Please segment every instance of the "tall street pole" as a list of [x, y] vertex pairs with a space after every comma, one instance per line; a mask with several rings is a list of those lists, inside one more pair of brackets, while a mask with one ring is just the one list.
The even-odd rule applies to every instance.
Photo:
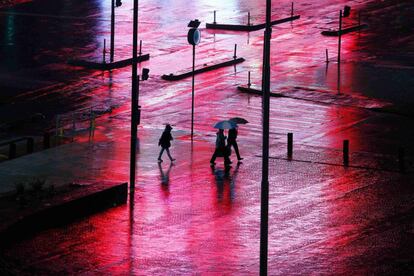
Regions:
[[269, 124], [270, 102], [270, 45], [272, 28], [271, 30], [271, 0], [266, 0], [266, 26], [264, 34], [263, 68], [262, 69], [262, 118], [263, 126], [262, 159], [262, 170], [261, 193], [261, 210], [260, 233], [260, 275], [264, 276], [267, 275], [268, 257], [268, 221], [269, 199]]
[[192, 71], [192, 107], [191, 124], [191, 140], [193, 141], [194, 119], [194, 103], [195, 91], [194, 93], [195, 87], [194, 89], [195, 83], [195, 45], [193, 45], [193, 50]]
[[135, 188], [136, 160], [136, 155], [137, 133], [137, 126], [138, 96], [138, 90], [139, 80], [137, 76], [137, 59], [138, 37], [138, 0], [134, 0], [133, 7], [133, 43], [132, 56], [133, 60], [132, 65], [132, 76], [131, 107], [131, 126], [130, 161], [130, 190]]
[[110, 62], [112, 63], [114, 60], [114, 49], [115, 25], [115, 0], [111, 0], [111, 29], [110, 46]]

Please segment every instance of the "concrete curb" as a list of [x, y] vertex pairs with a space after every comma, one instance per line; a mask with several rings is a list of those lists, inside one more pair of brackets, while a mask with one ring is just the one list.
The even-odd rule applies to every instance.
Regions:
[[[237, 89], [242, 92], [250, 94], [261, 95], [263, 94], [261, 90], [261, 89], [256, 88], [243, 85], [239, 86], [238, 85]], [[279, 93], [270, 92], [270, 96], [275, 97], [286, 97], [283, 94]]]
[[[243, 58], [238, 58], [222, 62], [212, 65], [203, 67], [195, 70], [194, 73], [196, 75], [202, 73], [229, 66], [244, 62], [246, 60]], [[168, 75], [162, 75], [161, 78], [165, 80], [171, 81], [175, 81], [183, 79], [192, 76], [193, 71], [189, 71], [187, 72], [186, 72], [175, 74], [172, 73]]]
[[369, 26], [365, 24], [361, 24], [361, 25], [354, 26], [343, 29], [342, 30], [340, 33], [338, 30], [334, 30], [322, 31], [321, 34], [325, 36], [337, 36], [347, 34], [352, 32], [357, 31], [364, 29], [368, 27]]
[[[90, 61], [80, 60], [70, 60], [69, 59], [68, 64], [75, 66], [79, 66], [84, 67], [89, 69], [110, 70], [125, 67], [133, 64], [132, 63], [133, 58], [128, 58], [130, 59], [126, 59], [117, 61], [110, 63], [106, 63]], [[141, 55], [137, 57], [137, 63], [138, 63], [149, 60], [150, 59], [150, 55], [148, 54], [144, 54], [146, 55]]]
[[[206, 24], [206, 28], [209, 29], [227, 30], [234, 31], [243, 31], [247, 32], [256, 31], [262, 29], [264, 29], [266, 25], [263, 23], [264, 24], [250, 25], [245, 25], [227, 24], [207, 23]], [[296, 20], [300, 18], [300, 15], [290, 17], [272, 21], [271, 24], [272, 26], [275, 25]]]

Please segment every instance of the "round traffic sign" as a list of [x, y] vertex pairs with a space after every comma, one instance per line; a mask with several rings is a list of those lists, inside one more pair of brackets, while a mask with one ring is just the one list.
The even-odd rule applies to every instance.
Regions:
[[200, 44], [199, 43], [201, 39], [201, 33], [199, 29], [193, 28], [189, 30], [188, 33], [187, 39], [189, 44], [194, 45]]

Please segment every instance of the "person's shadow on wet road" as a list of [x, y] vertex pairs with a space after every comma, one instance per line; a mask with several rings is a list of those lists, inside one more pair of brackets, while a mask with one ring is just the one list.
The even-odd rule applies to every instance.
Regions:
[[230, 167], [226, 167], [225, 169], [221, 169], [213, 167], [211, 167], [212, 173], [214, 176], [216, 184], [217, 190], [217, 198], [219, 201], [223, 200], [223, 199], [225, 184], [227, 181], [229, 184], [229, 191], [230, 201], [233, 201], [235, 197], [235, 188], [237, 176], [239, 168], [242, 163], [241, 162], [236, 164], [236, 166], [232, 174], [230, 174]]
[[160, 176], [161, 186], [164, 192], [169, 193], [169, 175], [174, 164], [172, 163], [171, 162], [167, 170], [164, 173], [164, 169], [162, 167], [161, 163], [158, 163], [159, 170], [160, 172]]

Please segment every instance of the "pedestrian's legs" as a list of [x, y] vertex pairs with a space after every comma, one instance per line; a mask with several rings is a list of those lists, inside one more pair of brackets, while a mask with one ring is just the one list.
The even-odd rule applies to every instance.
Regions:
[[168, 156], [171, 161], [174, 161], [175, 159], [171, 157], [170, 153], [169, 148], [164, 149], [166, 150]]
[[161, 148], [161, 150], [159, 154], [158, 161], [162, 161], [161, 157], [164, 151], [164, 148]]
[[223, 156], [224, 158], [224, 164], [227, 166], [231, 164], [231, 160], [229, 159], [229, 155], [227, 153], [227, 148], [224, 152]]
[[215, 149], [215, 150], [211, 158], [210, 163], [214, 164], [218, 151], [218, 149]]
[[242, 159], [240, 156], [237, 142], [235, 140], [232, 144], [234, 149], [237, 156], [238, 161], [239, 160], [243, 160]]

